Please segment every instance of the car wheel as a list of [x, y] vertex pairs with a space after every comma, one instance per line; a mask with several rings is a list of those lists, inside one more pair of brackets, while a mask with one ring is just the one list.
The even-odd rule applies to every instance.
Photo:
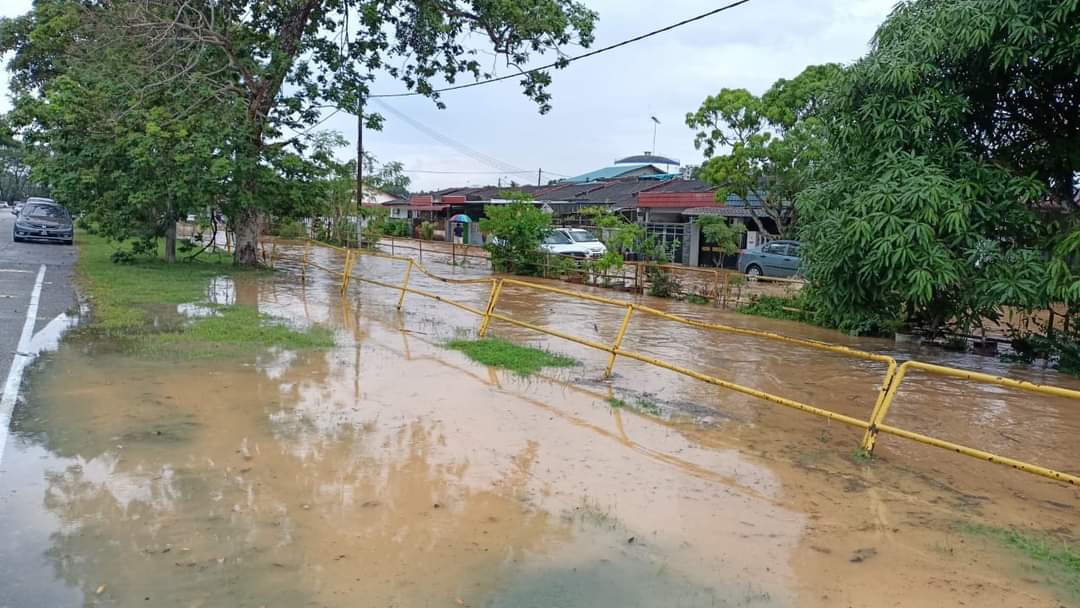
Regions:
[[64, 241], [64, 245], [71, 246], [75, 243], [74, 242], [73, 239], [68, 240]]
[[761, 267], [756, 264], [750, 264], [746, 269], [746, 274], [751, 277], [758, 277], [763, 275]]

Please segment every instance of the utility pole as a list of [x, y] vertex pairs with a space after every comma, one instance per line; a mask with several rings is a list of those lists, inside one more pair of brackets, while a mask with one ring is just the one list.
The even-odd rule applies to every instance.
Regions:
[[359, 110], [357, 114], [357, 139], [356, 184], [355, 223], [357, 246], [360, 246], [360, 211], [363, 191], [362, 187], [363, 181], [363, 105], [362, 101], [359, 106]]
[[537, 187], [541, 187], [541, 180], [542, 168], [538, 169]]

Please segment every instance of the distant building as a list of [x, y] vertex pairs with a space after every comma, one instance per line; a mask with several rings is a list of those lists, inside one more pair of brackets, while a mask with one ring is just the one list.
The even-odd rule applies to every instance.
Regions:
[[[662, 243], [673, 261], [690, 265], [714, 265], [722, 260], [712, 249], [702, 243], [696, 219], [703, 215], [720, 215], [732, 223], [740, 222], [747, 226], [741, 247], [751, 247], [770, 239], [773, 234], [760, 234], [749, 209], [762, 203], [753, 197], [747, 200], [731, 195], [723, 203], [716, 201], [717, 189], [699, 180], [689, 179], [678, 171], [678, 160], [647, 154], [620, 159], [610, 166], [559, 181], [545, 186], [477, 187], [450, 188], [412, 195], [407, 202], [398, 200], [382, 203], [391, 208], [391, 216], [415, 221], [434, 221], [438, 226], [437, 234], [451, 235], [450, 218], [466, 216], [471, 220], [462, 239], [475, 245], [484, 242], [478, 226], [487, 205], [509, 204], [508, 192], [522, 192], [531, 195], [536, 204], [551, 214], [556, 225], [582, 225], [585, 221], [580, 214], [583, 208], [599, 206], [606, 207], [641, 225]], [[775, 231], [767, 218], [765, 224], [766, 230]]]

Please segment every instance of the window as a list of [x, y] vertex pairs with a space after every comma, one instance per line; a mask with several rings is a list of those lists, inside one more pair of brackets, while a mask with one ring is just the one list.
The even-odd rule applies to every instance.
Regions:
[[789, 249], [788, 255], [794, 257], [800, 257], [800, 244], [790, 244]]
[[22, 212], [23, 217], [30, 219], [56, 221], [68, 221], [69, 217], [67, 212], [64, 208], [54, 205], [45, 205], [33, 204], [25, 207]]
[[572, 240], [564, 234], [560, 232], [550, 232], [545, 237], [542, 244], [553, 245], [558, 245], [573, 244]]
[[773, 243], [765, 246], [763, 250], [764, 253], [778, 255], [786, 255], [786, 245], [777, 243]]
[[574, 241], [579, 243], [586, 242], [596, 242], [599, 240], [592, 233], [586, 230], [571, 230], [569, 232], [570, 236]]

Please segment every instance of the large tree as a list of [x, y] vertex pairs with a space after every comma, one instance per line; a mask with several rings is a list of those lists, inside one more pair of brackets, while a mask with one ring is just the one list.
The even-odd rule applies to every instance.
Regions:
[[997, 315], [1002, 304], [1030, 308], [1047, 305], [1055, 296], [1080, 301], [1074, 258], [1064, 255], [1077, 230], [1076, 176], [1080, 168], [1080, 27], [1080, 2], [1053, 0], [915, 0], [899, 4], [876, 33], [870, 53], [846, 70], [831, 96], [825, 120], [829, 140], [819, 183], [798, 198], [811, 303], [822, 321], [853, 331], [883, 331], [905, 322], [935, 330], [950, 326], [962, 331]]
[[[436, 88], [440, 80], [453, 82], [461, 75], [480, 77], [488, 75], [478, 59], [480, 50], [466, 45], [483, 38], [511, 70], [526, 64], [531, 56], [571, 43], [590, 44], [595, 14], [573, 0], [274, 0], [227, 0], [219, 1], [161, 0], [76, 2], [57, 0], [40, 0], [32, 13], [4, 27], [21, 33], [2, 46], [15, 52], [16, 86], [27, 92], [42, 91], [68, 66], [55, 60], [55, 47], [128, 40], [144, 48], [151, 61], [131, 66], [142, 71], [149, 90], [172, 90], [196, 81], [208, 97], [220, 102], [235, 101], [244, 109], [237, 125], [243, 132], [220, 146], [230, 150], [230, 194], [222, 201], [236, 234], [236, 261], [241, 264], [255, 264], [257, 239], [269, 210], [279, 201], [281, 174], [275, 163], [287, 147], [302, 151], [303, 141], [286, 133], [307, 131], [329, 106], [361, 112], [375, 77], [381, 73], [414, 92], [434, 98], [441, 105]], [[121, 23], [106, 36], [90, 40], [71, 33], [92, 11], [107, 11]], [[550, 75], [545, 72], [525, 72], [520, 79], [526, 94], [548, 110]], [[369, 127], [379, 127], [379, 115], [366, 115]], [[138, 102], [140, 91], [129, 98]]]
[[830, 81], [839, 71], [838, 65], [810, 66], [795, 78], [778, 80], [763, 96], [756, 96], [745, 89], [722, 89], [718, 94], [707, 97], [698, 110], [686, 115], [686, 124], [697, 131], [694, 142], [696, 148], [702, 149], [707, 160], [697, 171], [697, 177], [718, 187], [717, 199], [722, 201], [732, 194], [749, 200], [748, 210], [759, 231], [768, 232], [764, 219], [770, 219], [781, 237], [788, 237], [795, 229], [797, 212], [794, 200], [811, 182], [820, 157], [820, 121], [817, 116]]

